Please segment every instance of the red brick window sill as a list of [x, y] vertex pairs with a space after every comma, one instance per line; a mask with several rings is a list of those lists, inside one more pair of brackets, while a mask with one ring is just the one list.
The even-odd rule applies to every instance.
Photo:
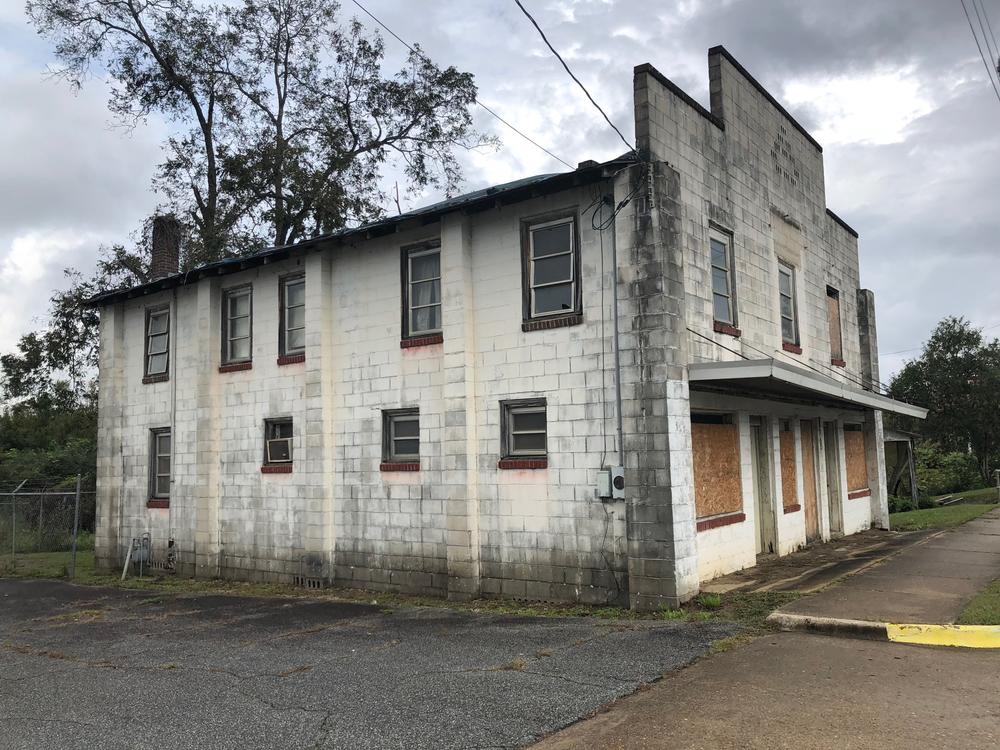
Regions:
[[306, 362], [305, 361], [305, 352], [301, 353], [286, 355], [282, 355], [277, 358], [277, 364], [280, 366]]
[[163, 373], [164, 374], [148, 375], [142, 378], [142, 384], [150, 384], [166, 382], [169, 380], [169, 374]]
[[498, 469], [546, 469], [548, 466], [547, 458], [527, 459], [503, 458], [498, 463]]
[[400, 340], [400, 348], [405, 349], [439, 344], [443, 344], [443, 334], [439, 333], [431, 335], [418, 337], [407, 338]]
[[380, 471], [389, 472], [415, 472], [420, 471], [420, 466], [419, 462], [382, 462], [380, 465]]
[[784, 351], [799, 355], [803, 354], [801, 346], [787, 342], [783, 342], [782, 347]]
[[164, 509], [169, 508], [169, 499], [152, 498], [147, 500], [146, 508], [151, 508]]
[[789, 514], [797, 512], [801, 510], [801, 504], [796, 504], [789, 506], [783, 508], [784, 514]]
[[852, 491], [848, 493], [848, 499], [855, 499], [866, 498], [871, 496], [871, 491], [868, 487], [864, 489]]
[[713, 325], [713, 329], [716, 333], [720, 333], [738, 338], [742, 336], [742, 330], [730, 324], [718, 321], [714, 321]]
[[261, 465], [261, 474], [288, 474], [292, 473], [293, 469], [292, 465], [288, 464], [268, 465]]
[[548, 330], [578, 325], [583, 323], [583, 314], [576, 313], [571, 315], [565, 315], [557, 317], [528, 320], [522, 321], [522, 332], [528, 332], [542, 330]]
[[698, 520], [697, 523], [697, 531], [700, 532], [744, 522], [746, 517], [744, 512], [740, 512]]
[[252, 362], [241, 362], [235, 363], [223, 364], [219, 366], [218, 371], [220, 373], [226, 373], [250, 370], [252, 369]]
[[846, 367], [846, 361], [843, 359], [835, 358], [831, 358], [831, 364], [838, 367]]

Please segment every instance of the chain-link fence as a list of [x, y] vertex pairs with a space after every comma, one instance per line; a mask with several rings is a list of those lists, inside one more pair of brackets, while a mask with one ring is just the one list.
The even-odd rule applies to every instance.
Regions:
[[12, 573], [30, 573], [75, 576], [80, 558], [93, 559], [96, 501], [95, 488], [83, 486], [78, 478], [73, 480], [6, 482], [0, 483], [0, 571]]

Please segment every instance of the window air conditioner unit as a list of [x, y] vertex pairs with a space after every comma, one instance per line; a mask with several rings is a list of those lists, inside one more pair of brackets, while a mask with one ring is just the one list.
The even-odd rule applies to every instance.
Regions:
[[267, 457], [268, 463], [286, 463], [292, 461], [292, 447], [291, 438], [275, 438], [267, 441]]

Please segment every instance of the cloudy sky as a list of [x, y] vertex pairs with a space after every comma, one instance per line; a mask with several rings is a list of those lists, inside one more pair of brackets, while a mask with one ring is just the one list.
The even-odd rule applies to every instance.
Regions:
[[[633, 66], [647, 61], [707, 105], [707, 48], [723, 43], [825, 147], [828, 205], [861, 232], [862, 284], [876, 291], [883, 380], [914, 352], [940, 317], [958, 313], [1000, 334], [1000, 109], [958, 0], [678, 0], [524, 0], [552, 41], [625, 134], [632, 137], [631, 84]], [[100, 245], [125, 240], [157, 203], [149, 184], [168, 125], [155, 119], [127, 131], [116, 125], [106, 109], [107, 87], [97, 78], [78, 92], [44, 74], [55, 63], [49, 44], [36, 35], [23, 14], [21, 0], [0, 0], [0, 350], [7, 351], [45, 312], [46, 300], [67, 266], [89, 269]], [[511, 0], [361, 0], [407, 41], [419, 42], [431, 58], [475, 73], [482, 100], [567, 162], [609, 158], [623, 151], [619, 140], [584, 99]], [[478, 109], [478, 126], [503, 138], [501, 151], [465, 157], [468, 189], [536, 173], [562, 170], [562, 166]], [[996, 30], [1000, 33], [1000, 0], [983, 0]], [[405, 50], [387, 38], [391, 64], [401, 60]], [[349, 0], [342, 11], [374, 26]], [[410, 206], [435, 198], [429, 195], [411, 198]]]

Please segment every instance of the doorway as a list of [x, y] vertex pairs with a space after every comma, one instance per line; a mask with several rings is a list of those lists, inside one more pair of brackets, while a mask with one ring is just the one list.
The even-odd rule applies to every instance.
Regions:
[[754, 492], [756, 500], [757, 535], [756, 554], [774, 553], [776, 549], [776, 528], [771, 485], [771, 443], [769, 436], [767, 421], [764, 417], [750, 417], [751, 454]]
[[827, 503], [830, 534], [843, 534], [842, 511], [842, 503], [840, 481], [840, 470], [838, 430], [836, 422], [823, 422], [825, 450]]
[[817, 477], [816, 464], [816, 446], [814, 422], [810, 420], [800, 420], [803, 483], [804, 493], [804, 517], [807, 542], [816, 541], [820, 536]]

